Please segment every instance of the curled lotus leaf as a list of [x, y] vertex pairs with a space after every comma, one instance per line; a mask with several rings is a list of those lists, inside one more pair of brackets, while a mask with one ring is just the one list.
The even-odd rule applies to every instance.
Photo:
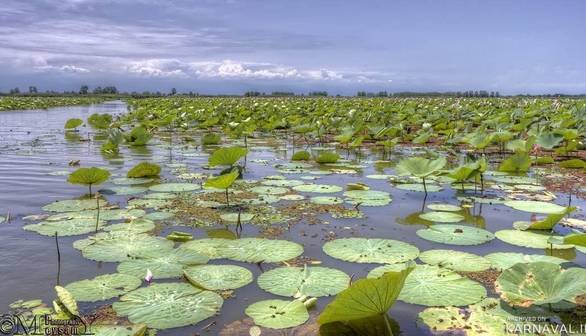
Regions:
[[198, 287], [210, 290], [227, 290], [239, 288], [247, 285], [253, 281], [253, 274], [247, 269], [243, 267], [235, 265], [200, 265], [187, 267], [184, 271], [185, 276], [189, 282]]
[[281, 267], [265, 272], [258, 277], [257, 281], [260, 288], [273, 294], [283, 296], [296, 297], [302, 295], [313, 297], [317, 297], [334, 295], [342, 291], [349, 285], [350, 277], [345, 273], [339, 270], [331, 268], [315, 266], [307, 266], [303, 267]]
[[115, 274], [106, 274], [98, 276], [92, 279], [88, 279], [74, 282], [69, 284], [65, 287], [73, 296], [77, 301], [88, 302], [93, 302], [107, 300], [119, 296], [137, 288], [141, 285], [141, 280], [139, 277], [125, 274], [113, 273]]
[[331, 257], [345, 261], [361, 263], [401, 263], [415, 259], [419, 254], [417, 247], [407, 243], [395, 240], [385, 239], [349, 238], [342, 238], [333, 240], [324, 244], [323, 251]]
[[555, 237], [563, 237], [540, 231], [536, 231], [506, 230], [500, 230], [495, 233], [495, 236], [500, 240], [512, 245], [531, 248], [546, 249], [570, 249], [574, 247], [574, 245], [568, 244], [560, 244], [550, 243], [550, 238]]
[[215, 315], [222, 308], [223, 300], [221, 296], [213, 292], [199, 289], [187, 283], [157, 283], [133, 291], [122, 296], [119, 302], [115, 302], [112, 307], [119, 316], [127, 316], [131, 322], [145, 324], [148, 328], [165, 329], [192, 325]]

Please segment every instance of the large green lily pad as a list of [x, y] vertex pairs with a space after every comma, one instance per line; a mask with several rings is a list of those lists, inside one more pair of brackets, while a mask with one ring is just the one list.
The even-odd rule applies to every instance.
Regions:
[[87, 302], [93, 302], [107, 300], [119, 296], [137, 288], [141, 285], [141, 279], [135, 276], [124, 274], [115, 273], [113, 274], [106, 274], [98, 276], [92, 279], [83, 280], [71, 283], [64, 287], [73, 295], [76, 301]]
[[575, 298], [586, 293], [586, 269], [578, 268], [563, 269], [557, 264], [545, 262], [535, 262], [533, 263], [519, 263], [507, 269], [500, 275], [495, 283], [497, 292], [499, 292], [502, 299], [511, 305], [523, 307], [528, 307], [532, 305], [554, 304], [566, 300], [571, 302], [575, 302]]
[[440, 225], [433, 225], [425, 229], [421, 229], [416, 232], [417, 235], [422, 238], [431, 241], [445, 244], [456, 245], [477, 245], [482, 244], [494, 239], [494, 235], [488, 231], [473, 227], [460, 225], [446, 224]]
[[268, 179], [263, 181], [262, 180], [261, 184], [266, 186], [281, 187], [292, 187], [304, 184], [304, 182], [302, 181], [297, 180], [277, 179]]
[[330, 256], [334, 258], [352, 262], [363, 263], [400, 263], [415, 259], [419, 254], [419, 250], [415, 246], [399, 241], [387, 239], [348, 238], [341, 238], [325, 243], [323, 247], [323, 251]]
[[225, 244], [221, 247], [223, 256], [229, 259], [238, 261], [258, 263], [259, 262], [265, 262], [269, 263], [280, 262], [295, 258], [303, 253], [303, 246], [297, 243], [289, 241], [259, 238], [243, 238], [235, 240], [228, 240], [229, 243]]
[[226, 290], [240, 288], [252, 282], [253, 276], [249, 270], [243, 267], [235, 265], [201, 265], [197, 266], [192, 266], [185, 269], [184, 272], [185, 277], [194, 285], [209, 290]]
[[153, 256], [154, 253], [166, 254], [171, 252], [173, 247], [173, 242], [160, 237], [155, 237], [145, 234], [135, 234], [133, 235], [118, 235], [113, 239], [104, 240], [98, 239], [82, 248], [82, 253], [84, 257], [92, 260], [106, 262], [120, 262], [143, 256]]
[[[80, 218], [78, 219], [74, 219], [59, 221], [46, 221], [34, 224], [23, 226], [23, 229], [29, 231], [33, 231], [46, 236], [52, 236], [56, 233], [60, 236], [72, 236], [86, 234], [95, 231], [96, 227], [96, 219], [88, 219]], [[98, 228], [99, 230], [104, 225], [104, 221], [99, 221]]]
[[506, 252], [497, 252], [486, 255], [485, 258], [491, 262], [491, 267], [502, 271], [509, 268], [518, 263], [546, 262], [560, 264], [567, 262], [567, 260], [552, 256], [544, 255], [532, 255], [520, 253]]
[[125, 261], [119, 264], [117, 270], [121, 273], [133, 275], [139, 277], [143, 277], [149, 269], [152, 272], [153, 278], [157, 279], [181, 277], [183, 274], [183, 270], [186, 266], [204, 264], [208, 262], [209, 258], [196, 252], [185, 249], [176, 249], [172, 251], [164, 254], [155, 252], [152, 257], [148, 257], [148, 252], [144, 253], [141, 258]]
[[435, 265], [456, 271], [467, 272], [478, 272], [486, 270], [491, 267], [491, 262], [483, 257], [473, 254], [459, 251], [449, 250], [428, 250], [420, 254], [419, 259], [425, 263], [431, 265]]
[[342, 187], [334, 185], [316, 184], [305, 184], [301, 185], [295, 186], [292, 188], [296, 191], [301, 192], [324, 193], [334, 193], [342, 191], [343, 189]]
[[398, 299], [409, 303], [430, 306], [462, 306], [478, 302], [486, 297], [487, 293], [485, 288], [479, 283], [462, 276], [451, 270], [437, 266], [425, 265], [417, 265], [407, 278]]
[[546, 214], [555, 214], [565, 212], [567, 208], [556, 204], [540, 201], [528, 201], [514, 200], [512, 201], [507, 201], [503, 204], [517, 210], [533, 213]]
[[187, 242], [181, 245], [179, 249], [186, 249], [194, 251], [200, 254], [205, 255], [210, 259], [218, 259], [225, 258], [223, 254], [223, 250], [220, 248], [227, 244], [228, 244], [231, 239], [217, 238], [205, 238], [203, 239], [199, 239]]
[[[550, 244], [549, 239], [553, 236], [545, 232], [535, 231], [507, 230], [500, 230], [495, 233], [495, 236], [500, 240], [513, 245], [531, 248], [546, 249], [566, 249], [573, 248], [575, 245], [561, 244]], [[555, 235], [552, 237], [560, 237]]]
[[450, 204], [442, 203], [434, 203], [427, 205], [427, 208], [434, 211], [444, 211], [457, 212], [462, 210], [463, 209], [459, 206]]
[[149, 187], [149, 190], [155, 192], [172, 193], [176, 193], [192, 191], [199, 190], [201, 185], [190, 183], [162, 183], [164, 184], [159, 184]]
[[428, 212], [420, 214], [419, 217], [422, 219], [433, 222], [446, 223], [456, 223], [464, 220], [466, 218], [461, 215], [449, 212], [441, 211], [431, 211], [433, 212]]
[[[42, 207], [43, 210], [49, 212], [76, 212], [86, 210], [96, 209], [98, 202], [94, 199], [85, 199], [81, 200], [63, 200], [54, 202], [49, 204]], [[99, 201], [100, 207], [104, 207], [107, 203], [107, 202], [101, 199]]]
[[130, 234], [134, 234], [147, 232], [151, 231], [156, 227], [153, 221], [146, 219], [140, 218], [131, 221], [117, 224], [115, 224], [104, 227], [104, 231], [113, 232], [124, 232]]
[[186, 283], [158, 283], [138, 289], [121, 297], [119, 302], [115, 302], [112, 306], [118, 315], [127, 317], [133, 323], [141, 323], [146, 325], [150, 328], [165, 329], [185, 326], [194, 324], [213, 316], [219, 311], [223, 303], [222, 297], [214, 292], [201, 290]]
[[425, 189], [423, 184], [417, 183], [406, 183], [402, 184], [397, 184], [394, 186], [398, 189], [407, 191], [420, 192], [425, 192], [426, 188], [428, 192], [438, 192], [442, 190], [442, 188], [440, 185], [432, 184], [426, 184]]
[[264, 300], [252, 304], [245, 309], [245, 314], [252, 318], [257, 325], [264, 327], [275, 329], [281, 329], [294, 327], [305, 323], [309, 318], [309, 314], [303, 302], [296, 300], [291, 301], [277, 300]]
[[254, 187], [249, 189], [248, 191], [260, 194], [279, 195], [286, 194], [289, 190], [289, 189], [281, 187], [269, 186], [257, 186], [259, 187]]
[[303, 267], [281, 267], [266, 272], [260, 275], [257, 280], [259, 287], [266, 291], [276, 295], [295, 297], [302, 295], [313, 297], [317, 297], [334, 295], [345, 289], [349, 285], [350, 277], [344, 272], [331, 268], [315, 266]]
[[152, 178], [135, 178], [121, 177], [119, 178], [112, 179], [112, 183], [116, 184], [117, 185], [135, 185], [146, 184], [151, 182], [155, 180]]

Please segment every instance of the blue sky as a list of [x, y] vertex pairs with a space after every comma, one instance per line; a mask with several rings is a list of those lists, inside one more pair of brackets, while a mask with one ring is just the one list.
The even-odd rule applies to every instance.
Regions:
[[497, 90], [504, 94], [525, 93], [586, 93], [586, 0], [494, 0], [490, 1], [468, 0], [343, 1], [307, 0], [204, 0], [198, 1], [140, 0], [3, 0], [0, 9], [0, 90], [35, 85], [40, 89], [73, 90], [82, 85], [114, 85], [126, 91], [156, 90], [167, 91], [174, 87], [181, 91], [208, 93], [241, 93], [247, 90], [306, 92], [312, 90], [327, 90], [332, 93], [353, 94], [358, 90], [421, 91]]

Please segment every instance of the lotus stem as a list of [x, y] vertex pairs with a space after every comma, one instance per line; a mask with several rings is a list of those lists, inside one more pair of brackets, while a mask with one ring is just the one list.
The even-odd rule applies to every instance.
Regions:
[[99, 224], [100, 210], [99, 197], [99, 193], [96, 193], [96, 203], [97, 209], [96, 220], [95, 231], [97, 234]]
[[61, 266], [60, 268], [61, 258], [59, 244], [58, 237], [58, 233], [56, 230], [54, 237], [55, 235], [55, 239], [57, 254], [57, 262], [58, 266], [57, 275], [57, 285], [60, 285], [60, 272]]
[[385, 312], [383, 315], [383, 319], [384, 319], [387, 331], [389, 336], [393, 336], [392, 328], [391, 327], [389, 318], [387, 313]]
[[426, 182], [425, 178], [422, 178], [424, 190], [426, 197], [428, 193], [428, 191], [427, 193]]
[[229, 206], [229, 197], [228, 188], [226, 188], [225, 191], [226, 201], [226, 205]]

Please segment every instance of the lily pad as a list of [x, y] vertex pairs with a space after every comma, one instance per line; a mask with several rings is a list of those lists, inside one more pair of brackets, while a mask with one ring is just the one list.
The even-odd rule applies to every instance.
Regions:
[[172, 193], [176, 193], [192, 191], [199, 190], [201, 185], [190, 183], [162, 183], [164, 184], [159, 184], [149, 187], [149, 190], [155, 192]]
[[249, 189], [248, 191], [260, 194], [279, 195], [286, 194], [289, 190], [289, 189], [281, 187], [267, 186], [257, 186], [259, 187], [254, 187]]
[[[98, 202], [94, 199], [85, 199], [81, 200], [65, 200], [57, 201], [42, 207], [43, 210], [49, 212], [74, 212], [93, 209], [97, 209], [97, 204]], [[99, 200], [100, 208], [106, 206], [107, 202], [101, 199]]]
[[125, 274], [113, 273], [115, 274], [106, 274], [98, 276], [92, 279], [78, 281], [69, 284], [65, 287], [73, 296], [77, 301], [86, 302], [93, 302], [107, 300], [119, 296], [137, 288], [141, 285], [141, 281], [139, 277]]
[[218, 259], [225, 258], [223, 252], [221, 248], [229, 243], [231, 239], [217, 238], [205, 238], [203, 239], [199, 239], [187, 242], [181, 245], [179, 249], [186, 249], [194, 251], [198, 253], [206, 256], [210, 259]]
[[304, 184], [304, 182], [302, 181], [297, 180], [277, 179], [271, 179], [263, 181], [260, 183], [266, 186], [281, 187], [292, 187]]
[[427, 205], [427, 208], [434, 211], [442, 211], [457, 212], [462, 210], [463, 209], [459, 206], [450, 204], [440, 203], [434, 203]]
[[433, 211], [431, 212], [427, 212], [419, 215], [420, 218], [429, 221], [433, 222], [446, 223], [456, 223], [464, 220], [466, 218], [461, 215], [449, 212], [441, 211]]
[[507, 201], [503, 204], [514, 209], [518, 210], [532, 213], [547, 214], [557, 214], [566, 211], [566, 207], [561, 206], [553, 203], [544, 202], [540, 201], [528, 201], [515, 200], [511, 201]]
[[523, 307], [528, 307], [532, 305], [554, 304], [566, 300], [574, 303], [576, 297], [586, 293], [586, 269], [578, 268], [563, 269], [557, 264], [545, 262], [535, 262], [533, 263], [519, 263], [507, 269], [500, 275], [495, 283], [497, 292], [499, 292], [502, 299], [511, 305]]
[[486, 255], [485, 258], [491, 262], [493, 268], [500, 270], [504, 270], [509, 268], [518, 263], [548, 262], [550, 263], [561, 264], [569, 261], [554, 256], [540, 255], [530, 255], [521, 253], [505, 252], [497, 252]]
[[331, 196], [317, 196], [315, 197], [311, 197], [310, 200], [313, 203], [323, 205], [331, 205], [340, 204], [344, 203], [344, 200], [340, 198]]
[[303, 302], [296, 300], [291, 301], [277, 300], [264, 300], [252, 304], [245, 309], [245, 314], [253, 319], [255, 323], [260, 326], [275, 329], [282, 329], [294, 327], [303, 324], [309, 319], [309, 314]]
[[331, 268], [315, 266], [304, 267], [281, 267], [265, 272], [259, 276], [257, 281], [260, 288], [273, 294], [277, 295], [295, 297], [302, 295], [313, 297], [317, 297], [335, 295], [348, 287], [351, 278], [344, 272]]
[[[60, 236], [72, 236], [86, 234], [95, 231], [96, 227], [96, 220], [80, 218], [81, 219], [73, 219], [61, 221], [46, 221], [34, 224], [23, 226], [23, 229], [27, 231], [33, 231], [46, 236], [52, 236], [56, 233]], [[99, 229], [104, 225], [104, 221], [99, 221], [98, 228]]]
[[439, 225], [431, 225], [430, 227], [416, 231], [416, 234], [420, 237], [427, 240], [440, 243], [454, 245], [480, 245], [494, 239], [494, 235], [488, 231], [473, 227], [460, 225], [446, 224]]
[[118, 185], [137, 185], [150, 183], [154, 181], [154, 179], [152, 178], [134, 178], [120, 177], [122, 178], [118, 178], [112, 179], [112, 183]]
[[160, 237], [155, 237], [145, 234], [137, 234], [133, 235], [117, 235], [114, 239], [104, 240], [97, 240], [82, 248], [82, 253], [84, 257], [92, 260], [106, 262], [120, 262], [128, 260], [134, 257], [151, 256], [155, 253], [165, 254], [171, 252], [173, 247], [173, 242]]
[[204, 264], [210, 261], [208, 257], [186, 249], [176, 249], [172, 251], [164, 254], [155, 252], [152, 257], [149, 257], [147, 252], [143, 253], [141, 258], [125, 261], [119, 264], [117, 269], [119, 273], [129, 274], [138, 277], [142, 277], [146, 274], [147, 270], [151, 271], [154, 279], [175, 278], [183, 276], [183, 270], [186, 266]]
[[491, 262], [483, 257], [473, 254], [459, 251], [449, 250], [428, 250], [420, 254], [419, 259], [425, 263], [431, 265], [435, 265], [456, 271], [467, 272], [478, 272], [486, 270], [491, 267]]
[[122, 186], [118, 187], [112, 187], [108, 189], [112, 191], [116, 194], [119, 195], [134, 195], [143, 193], [147, 191], [148, 189], [144, 187], [132, 186]]
[[254, 262], [252, 263], [264, 262], [269, 263], [280, 262], [295, 258], [303, 253], [303, 246], [297, 243], [285, 240], [279, 240], [259, 238], [243, 238], [235, 240], [228, 240], [229, 243], [225, 244], [221, 247], [222, 255], [227, 258], [233, 260], [245, 262]]
[[166, 220], [174, 217], [176, 215], [170, 212], [158, 211], [155, 212], [152, 212], [145, 215], [144, 218], [149, 220], [156, 221]]
[[399, 241], [387, 239], [348, 238], [342, 238], [328, 242], [323, 245], [323, 251], [331, 257], [351, 262], [364, 263], [402, 263], [417, 258], [419, 251], [416, 247], [410, 244]]
[[292, 188], [296, 191], [301, 192], [324, 193], [334, 193], [342, 191], [343, 189], [342, 187], [334, 185], [316, 184], [305, 184], [301, 185], [295, 186]]
[[228, 290], [242, 287], [252, 282], [253, 276], [249, 270], [243, 267], [234, 265], [202, 265], [198, 266], [192, 266], [185, 269], [184, 272], [185, 277], [194, 285], [209, 290]]
[[148, 219], [140, 218], [141, 219], [136, 219], [129, 222], [115, 224], [104, 227], [104, 231], [113, 232], [123, 232], [129, 234], [134, 234], [148, 232], [154, 230], [155, 226], [154, 222]]
[[138, 289], [121, 297], [119, 302], [115, 302], [112, 306], [118, 315], [125, 316], [133, 323], [141, 323], [146, 325], [150, 328], [161, 329], [175, 328], [194, 324], [213, 316], [219, 311], [223, 303], [222, 297], [214, 292], [201, 290], [185, 283], [161, 283]]
[[251, 221], [255, 216], [254, 214], [250, 213], [228, 213], [220, 215], [222, 221], [232, 223], [237, 223], [239, 219], [241, 223], [245, 223]]
[[[406, 183], [404, 184], [397, 184], [394, 186], [398, 189], [407, 191], [420, 192], [425, 192], [425, 188], [424, 188], [423, 184], [415, 183]], [[428, 192], [438, 192], [442, 190], [442, 187], [438, 185], [434, 184], [426, 184], [427, 193]]]
[[513, 245], [531, 248], [546, 249], [552, 248], [553, 249], [566, 249], [573, 248], [575, 245], [562, 244], [564, 245], [556, 244], [550, 244], [549, 240], [552, 235], [544, 232], [513, 230], [500, 230], [495, 233], [495, 236], [500, 240]]
[[91, 331], [94, 336], [141, 336], [145, 334], [146, 330], [146, 325], [138, 324], [136, 325], [127, 325], [129, 326], [121, 325], [91, 325]]

